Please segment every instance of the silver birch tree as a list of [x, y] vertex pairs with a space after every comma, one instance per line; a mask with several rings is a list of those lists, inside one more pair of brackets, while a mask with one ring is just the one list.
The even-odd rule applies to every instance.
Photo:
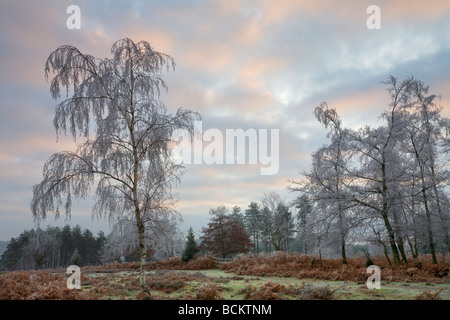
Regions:
[[[146, 229], [149, 224], [156, 223], [159, 217], [174, 215], [176, 202], [171, 190], [179, 180], [183, 167], [173, 161], [171, 134], [175, 129], [186, 129], [193, 135], [193, 123], [201, 118], [198, 113], [180, 108], [172, 115], [159, 99], [162, 88], [167, 91], [168, 87], [160, 75], [162, 71], [176, 68], [174, 59], [169, 55], [155, 51], [146, 40], [135, 43], [127, 37], [114, 43], [111, 48], [112, 58], [98, 59], [70, 45], [61, 46], [50, 54], [45, 65], [45, 77], [53, 76], [50, 83], [50, 91], [53, 99], [59, 99], [64, 88], [67, 96], [56, 105], [53, 123], [58, 136], [69, 131], [75, 141], [79, 141], [75, 152], [65, 151], [54, 154], [44, 165], [42, 182], [34, 186], [31, 210], [35, 219], [44, 219], [50, 211], [59, 217], [62, 207], [69, 219], [71, 214], [72, 198], [83, 199], [89, 195], [92, 186], [96, 184], [96, 199], [92, 216], [107, 217], [112, 221], [127, 218], [135, 223], [140, 252], [140, 284], [142, 292], [146, 292], [145, 279], [146, 245]], [[92, 128], [96, 131], [94, 136], [89, 135]]]

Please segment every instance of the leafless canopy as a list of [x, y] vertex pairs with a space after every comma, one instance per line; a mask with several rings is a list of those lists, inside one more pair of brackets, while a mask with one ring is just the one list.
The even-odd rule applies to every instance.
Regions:
[[[58, 137], [69, 132], [76, 141], [81, 139], [76, 152], [66, 151], [53, 154], [43, 167], [43, 181], [33, 187], [32, 212], [35, 219], [43, 219], [50, 211], [60, 216], [60, 209], [64, 208], [66, 215], [70, 218], [72, 198], [86, 198], [92, 186], [96, 184], [96, 200], [93, 210], [94, 215], [117, 221], [127, 217], [136, 223], [143, 244], [145, 224], [152, 223], [152, 218], [173, 214], [175, 201], [170, 190], [178, 181], [183, 168], [172, 161], [171, 142], [172, 132], [177, 129], [187, 129], [192, 135], [194, 122], [200, 118], [199, 113], [179, 108], [175, 114], [169, 114], [165, 106], [159, 99], [161, 90], [167, 90], [167, 85], [160, 76], [161, 71], [175, 68], [173, 57], [156, 51], [145, 41], [135, 43], [127, 37], [114, 43], [111, 50], [112, 58], [98, 59], [70, 45], [62, 46], [50, 54], [45, 65], [45, 75], [47, 79], [51, 76], [50, 89], [53, 99], [60, 99], [62, 91], [66, 91], [66, 97], [56, 105], [53, 123]], [[90, 129], [95, 131], [94, 137], [90, 133]]]

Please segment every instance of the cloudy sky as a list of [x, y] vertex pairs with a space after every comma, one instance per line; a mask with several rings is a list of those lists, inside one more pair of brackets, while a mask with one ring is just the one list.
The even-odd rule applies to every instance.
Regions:
[[[178, 106], [200, 112], [203, 117], [203, 129], [279, 129], [279, 172], [274, 175], [260, 175], [260, 165], [188, 165], [181, 184], [176, 190], [179, 195], [179, 210], [184, 219], [182, 230], [192, 226], [199, 231], [207, 222], [209, 209], [219, 205], [247, 207], [250, 201], [258, 201], [265, 192], [277, 191], [290, 200], [292, 194], [287, 193], [288, 179], [299, 178], [299, 172], [309, 169], [311, 153], [326, 142], [326, 132], [313, 117], [313, 109], [323, 101], [339, 112], [346, 126], [355, 127], [366, 124], [377, 125], [377, 117], [388, 103], [385, 87], [381, 82], [390, 74], [400, 79], [412, 75], [429, 85], [431, 92], [440, 94], [445, 116], [450, 116], [450, 0], [429, 0], [288, 1], [237, 1], [233, 0], [203, 1], [0, 1], [0, 240], [7, 240], [34, 226], [29, 207], [33, 185], [41, 181], [43, 164], [53, 153], [73, 148], [74, 144], [70, 137], [58, 141], [52, 124], [55, 101], [50, 98], [49, 85], [44, 76], [44, 64], [49, 54], [60, 45], [70, 44], [99, 58], [109, 57], [111, 45], [118, 39], [129, 37], [134, 41], [147, 40], [156, 50], [171, 55], [177, 63], [176, 70], [162, 75], [171, 89], [160, 97], [173, 112]], [[70, 224], [97, 231], [109, 231], [108, 222], [91, 219], [91, 200], [75, 204]], [[78, 5], [81, 11], [81, 30], [67, 29], [67, 6]], [[366, 11], [369, 5], [378, 5], [381, 11], [381, 29], [368, 30], [366, 22], [370, 15]], [[67, 221], [49, 216], [42, 225], [64, 225]]]

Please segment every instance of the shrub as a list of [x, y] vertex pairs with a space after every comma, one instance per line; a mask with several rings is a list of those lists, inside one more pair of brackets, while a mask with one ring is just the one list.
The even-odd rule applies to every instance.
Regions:
[[327, 285], [323, 286], [313, 287], [305, 293], [305, 298], [308, 300], [333, 300], [336, 289], [331, 289], [330, 285]]
[[194, 280], [188, 275], [172, 272], [157, 272], [157, 273], [150, 275], [147, 280], [147, 284], [151, 289], [156, 290], [162, 291], [166, 293], [171, 293], [180, 289], [184, 287], [187, 281]]
[[275, 283], [269, 281], [263, 285], [257, 288], [256, 287], [248, 286], [238, 292], [240, 294], [244, 294], [244, 299], [255, 300], [280, 300], [284, 299], [283, 295], [288, 294], [292, 294], [294, 290], [286, 288], [283, 284]]
[[209, 284], [200, 288], [196, 295], [196, 298], [200, 300], [218, 300], [222, 299], [216, 285], [214, 284]]
[[205, 256], [203, 256], [189, 261], [183, 269], [186, 270], [200, 270], [215, 269], [217, 268], [216, 264], [212, 259]]
[[429, 290], [425, 290], [423, 291], [419, 294], [415, 296], [415, 300], [441, 300], [440, 294], [443, 289], [444, 288], [441, 288], [434, 293], [433, 293]]

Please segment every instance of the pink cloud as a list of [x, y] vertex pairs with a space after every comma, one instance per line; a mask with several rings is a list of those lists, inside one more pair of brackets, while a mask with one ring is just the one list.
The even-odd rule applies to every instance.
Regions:
[[218, 73], [227, 70], [230, 66], [233, 59], [232, 47], [226, 44], [217, 42], [209, 42], [197, 41], [190, 44], [186, 51], [179, 59], [180, 63], [184, 63], [193, 69], [199, 69], [211, 73]]
[[383, 19], [386, 18], [393, 21], [400, 18], [404, 19], [408, 19], [413, 22], [416, 18], [427, 19], [433, 19], [446, 14], [450, 13], [450, 2], [448, 1], [432, 0], [428, 1], [414, 0], [413, 1], [407, 0], [397, 0], [393, 1], [390, 1], [380, 4], [380, 7], [382, 11]]
[[271, 79], [271, 74], [274, 73], [282, 72], [283, 69], [287, 69], [288, 65], [287, 61], [282, 58], [278, 57], [272, 57], [268, 56], [266, 57], [254, 58], [252, 59], [242, 67], [239, 75], [240, 79], [240, 83], [245, 87], [255, 89], [262, 89], [267, 82], [267, 79]]
[[252, 17], [247, 20], [245, 20], [237, 26], [235, 32], [232, 37], [233, 42], [239, 45], [243, 45], [250, 46], [259, 44], [265, 35], [266, 31], [259, 18]]
[[339, 95], [326, 101], [329, 107], [335, 109], [343, 121], [344, 125], [352, 127], [354, 129], [364, 125], [376, 122], [378, 117], [387, 107], [389, 102], [389, 98], [382, 85], [364, 91], [356, 92], [346, 92], [343, 96]]
[[435, 103], [441, 106], [442, 106], [442, 113], [441, 113], [443, 117], [450, 118], [450, 80], [446, 80], [446, 81], [439, 83], [441, 84], [434, 85], [430, 85], [429, 93], [437, 94], [441, 96], [441, 97], [440, 101], [439, 99], [435, 100]]

